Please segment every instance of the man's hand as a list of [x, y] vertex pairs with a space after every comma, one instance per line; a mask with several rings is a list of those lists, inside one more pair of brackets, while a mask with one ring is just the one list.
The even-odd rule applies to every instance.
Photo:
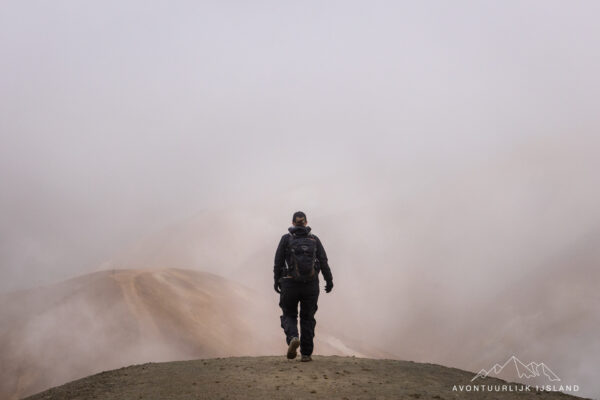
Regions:
[[325, 288], [326, 293], [330, 293], [333, 287], [334, 286], [332, 281], [328, 282], [327, 281]]
[[281, 293], [280, 288], [280, 283], [277, 281], [275, 281], [274, 284], [274, 289], [277, 293]]

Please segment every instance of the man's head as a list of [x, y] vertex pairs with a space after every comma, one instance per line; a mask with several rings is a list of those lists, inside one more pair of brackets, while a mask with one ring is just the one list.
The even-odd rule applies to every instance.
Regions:
[[307, 222], [307, 219], [305, 213], [301, 211], [298, 211], [293, 214], [293, 217], [292, 222], [294, 226], [306, 226]]

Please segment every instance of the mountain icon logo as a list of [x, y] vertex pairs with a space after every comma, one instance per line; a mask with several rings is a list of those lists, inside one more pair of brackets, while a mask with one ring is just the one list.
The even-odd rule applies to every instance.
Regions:
[[544, 363], [538, 363], [534, 361], [526, 364], [521, 361], [514, 355], [501, 365], [499, 364], [494, 364], [489, 370], [482, 369], [470, 380], [473, 381], [479, 378], [484, 378], [491, 374], [499, 375], [504, 369], [506, 367], [514, 366], [515, 369], [519, 378], [527, 378], [527, 379], [536, 377], [545, 376], [548, 380], [553, 382], [560, 381], [560, 378]]

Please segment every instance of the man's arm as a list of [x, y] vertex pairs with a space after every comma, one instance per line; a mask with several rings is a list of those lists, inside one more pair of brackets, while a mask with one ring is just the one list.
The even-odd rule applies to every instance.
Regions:
[[287, 234], [283, 235], [280, 241], [275, 254], [274, 265], [273, 274], [274, 272], [274, 282], [278, 282], [281, 276], [283, 268], [285, 267], [285, 249], [287, 241]]
[[320, 269], [325, 280], [328, 284], [333, 282], [332, 274], [330, 268], [328, 264], [328, 260], [327, 255], [323, 246], [319, 238], [316, 236], [317, 242], [317, 257], [319, 261]]

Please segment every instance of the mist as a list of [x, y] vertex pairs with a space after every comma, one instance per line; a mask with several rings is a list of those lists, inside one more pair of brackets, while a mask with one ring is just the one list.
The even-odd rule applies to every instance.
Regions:
[[302, 4], [215, 2], [104, 2], [100, 3], [7, 1], [0, 4], [0, 183], [0, 292], [5, 294], [108, 268], [178, 267], [212, 272], [254, 288], [276, 304], [271, 278], [274, 251], [294, 212], [302, 209], [328, 252], [336, 288], [320, 300], [316, 320], [403, 359], [437, 363], [476, 371], [512, 356], [547, 362], [564, 379], [579, 384], [587, 396], [600, 395], [597, 382], [598, 270], [600, 239], [599, 119], [596, 102], [600, 91], [600, 34], [596, 19], [600, 7], [597, 2], [407, 3], [311, 2]]

